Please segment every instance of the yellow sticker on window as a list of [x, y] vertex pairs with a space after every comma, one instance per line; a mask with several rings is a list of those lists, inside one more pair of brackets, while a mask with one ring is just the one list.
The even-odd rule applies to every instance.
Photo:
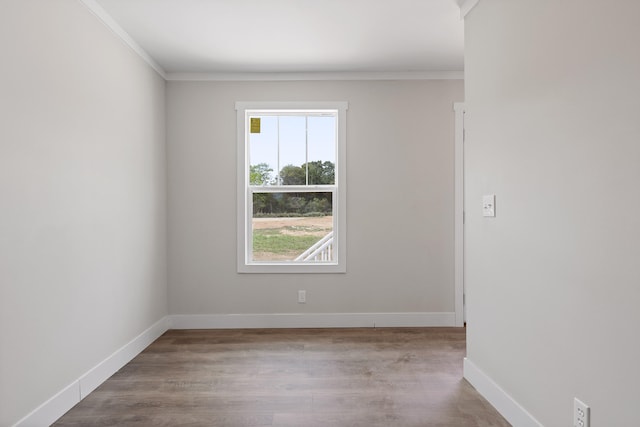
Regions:
[[250, 119], [250, 133], [260, 133], [261, 129], [261, 120], [259, 117], [255, 117]]

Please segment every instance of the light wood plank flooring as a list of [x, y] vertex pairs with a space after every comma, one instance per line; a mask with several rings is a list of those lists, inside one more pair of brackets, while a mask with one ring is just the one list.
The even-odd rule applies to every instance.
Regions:
[[465, 354], [465, 330], [461, 328], [369, 328], [363, 329], [287, 329], [231, 330], [170, 330], [60, 419], [54, 426], [367, 426], [500, 427], [509, 425], [462, 377], [462, 361]]

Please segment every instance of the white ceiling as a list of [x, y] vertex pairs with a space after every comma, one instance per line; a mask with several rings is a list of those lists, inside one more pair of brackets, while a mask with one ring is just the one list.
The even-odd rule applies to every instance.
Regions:
[[459, 0], [94, 0], [86, 4], [96, 3], [167, 73], [377, 73], [462, 71], [463, 67], [463, 22], [460, 17]]

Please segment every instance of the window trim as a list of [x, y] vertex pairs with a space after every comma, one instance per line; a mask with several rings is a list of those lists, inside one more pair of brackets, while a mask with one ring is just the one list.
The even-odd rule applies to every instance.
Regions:
[[[238, 101], [235, 105], [237, 116], [237, 265], [237, 273], [346, 273], [346, 267], [346, 122], [346, 112], [348, 108], [348, 103], [344, 101], [274, 102], [266, 102]], [[329, 263], [279, 263], [251, 262], [248, 258], [248, 235], [252, 216], [248, 213], [249, 199], [253, 195], [248, 180], [250, 176], [247, 172], [248, 158], [247, 110], [304, 110], [308, 111], [319, 110], [337, 110], [337, 134], [338, 138], [335, 167], [335, 188], [336, 196], [333, 205], [333, 214], [337, 218], [334, 222], [334, 238], [336, 242], [336, 261]], [[306, 186], [305, 189], [315, 189], [322, 192], [324, 186]], [[285, 191], [294, 191], [294, 187]]]

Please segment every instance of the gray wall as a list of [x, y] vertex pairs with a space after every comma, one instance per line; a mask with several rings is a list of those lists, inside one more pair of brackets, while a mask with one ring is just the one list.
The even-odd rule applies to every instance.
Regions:
[[0, 2], [0, 124], [0, 426], [11, 425], [167, 314], [166, 286], [166, 204], [164, 126], [165, 82], [76, 0], [13, 0]]
[[[169, 169], [169, 285], [170, 314], [320, 313], [454, 312], [453, 261], [454, 118], [452, 102], [463, 100], [463, 82], [451, 81], [276, 82], [167, 82], [167, 134]], [[275, 101], [326, 100], [350, 102], [347, 117], [348, 245], [346, 274], [286, 275], [236, 274], [236, 122], [235, 101]], [[307, 289], [307, 305], [297, 305], [297, 289]]]
[[[640, 243], [640, 143], [640, 50], [636, 47], [640, 36], [640, 3], [633, 1], [512, 1], [482, 0], [465, 20], [465, 74], [467, 114], [466, 171], [466, 278], [468, 311], [468, 357], [546, 427], [571, 425], [573, 397], [577, 396], [592, 407], [592, 426], [636, 425], [640, 350], [637, 328], [640, 323]], [[497, 218], [489, 219], [481, 217], [481, 196], [496, 193]]]

